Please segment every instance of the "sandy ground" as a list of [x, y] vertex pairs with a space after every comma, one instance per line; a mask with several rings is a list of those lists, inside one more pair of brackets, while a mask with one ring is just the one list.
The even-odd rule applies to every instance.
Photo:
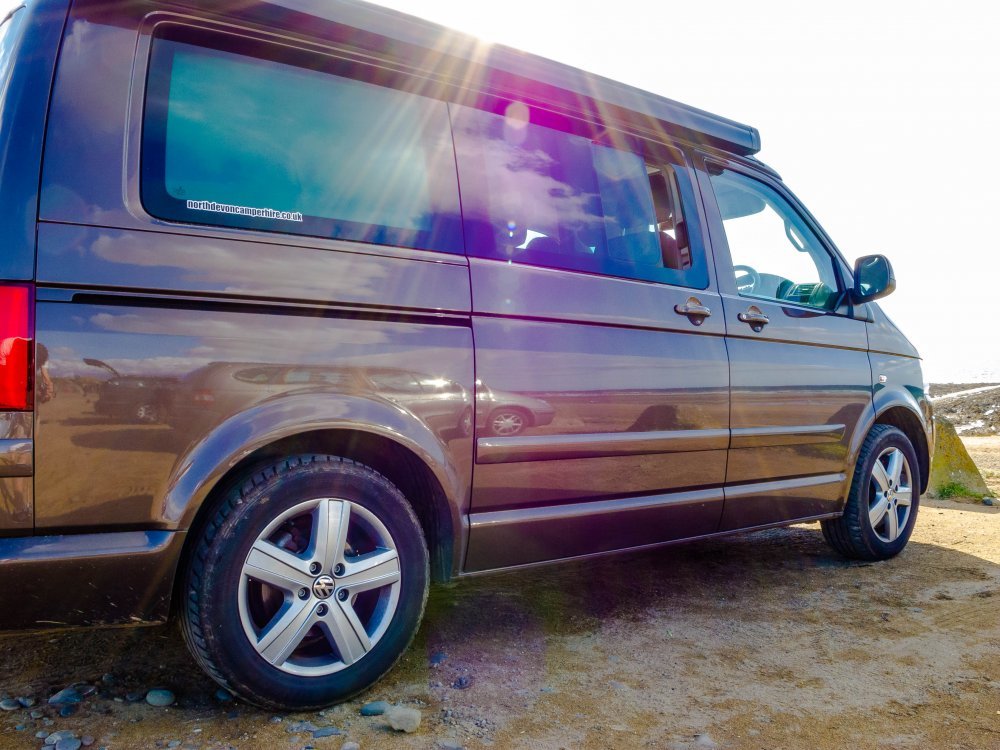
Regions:
[[[815, 524], [595, 561], [466, 580], [434, 589], [419, 637], [397, 668], [363, 697], [325, 712], [281, 717], [213, 697], [216, 688], [191, 662], [174, 627], [0, 636], [0, 693], [35, 696], [51, 725], [23, 710], [0, 714], [0, 748], [42, 747], [36, 731], [66, 729], [96, 738], [95, 748], [157, 748], [177, 740], [182, 748], [339, 748], [348, 739], [364, 748], [484, 748], [806, 748], [810, 750], [924, 748], [1000, 749], [1000, 508], [926, 500], [910, 545], [899, 558], [880, 564], [851, 563], [836, 557], [825, 545]], [[382, 719], [358, 716], [361, 703], [379, 698], [421, 709], [424, 723], [415, 735], [393, 734]], [[99, 685], [75, 715], [63, 719], [44, 700], [58, 689], [79, 681]], [[159, 686], [175, 690], [179, 704], [166, 709], [120, 701], [129, 693]], [[298, 720], [341, 729], [345, 735], [315, 739], [306, 731], [291, 731]], [[463, 690], [453, 687], [461, 676], [471, 685]], [[115, 678], [111, 686], [99, 684], [106, 672]]]

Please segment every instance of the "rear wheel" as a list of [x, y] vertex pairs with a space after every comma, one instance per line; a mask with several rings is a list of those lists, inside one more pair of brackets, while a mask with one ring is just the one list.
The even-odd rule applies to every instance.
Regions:
[[855, 559], [880, 560], [895, 556], [906, 546], [915, 524], [919, 502], [919, 474], [916, 454], [910, 441], [902, 431], [889, 425], [876, 424], [865, 439], [860, 451], [843, 517], [821, 521], [824, 537], [835, 550], [847, 557]]
[[410, 643], [422, 615], [428, 588], [428, 553], [415, 513], [397, 488], [373, 469], [336, 456], [310, 455], [289, 458], [259, 471], [226, 495], [202, 535], [187, 572], [182, 629], [195, 658], [218, 682], [253, 704], [283, 710], [315, 708], [343, 700], [371, 685], [391, 667]]

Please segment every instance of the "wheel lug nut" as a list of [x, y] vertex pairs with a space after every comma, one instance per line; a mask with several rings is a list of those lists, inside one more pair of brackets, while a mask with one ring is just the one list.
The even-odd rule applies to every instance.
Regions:
[[309, 567], [310, 573], [314, 575], [318, 574], [321, 570], [321, 564], [318, 562], [312, 562]]
[[299, 598], [304, 600], [309, 598], [309, 590], [306, 588], [301, 588], [298, 593]]
[[328, 612], [328, 608], [326, 604], [320, 604], [316, 611], [319, 616], [325, 616]]
[[338, 591], [337, 596], [340, 601], [344, 601], [348, 599], [349, 593], [347, 589], [342, 589]]
[[345, 571], [345, 566], [342, 564], [337, 564], [334, 568], [334, 574], [338, 576], [343, 575]]

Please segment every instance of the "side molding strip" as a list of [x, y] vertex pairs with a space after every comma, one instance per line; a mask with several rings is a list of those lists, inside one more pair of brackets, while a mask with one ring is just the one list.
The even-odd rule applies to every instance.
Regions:
[[750, 448], [774, 446], [841, 442], [844, 436], [846, 427], [842, 424], [826, 424], [818, 425], [742, 428], [732, 429], [731, 448]]
[[562, 459], [718, 450], [726, 450], [729, 442], [729, 429], [711, 430], [663, 431], [650, 431], [627, 433], [593, 433], [573, 435], [542, 435], [481, 438], [477, 440], [476, 463], [483, 464], [537, 461]]

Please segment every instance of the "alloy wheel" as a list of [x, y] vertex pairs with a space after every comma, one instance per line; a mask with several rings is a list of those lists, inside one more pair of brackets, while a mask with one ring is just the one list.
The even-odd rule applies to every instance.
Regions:
[[365, 507], [343, 499], [320, 498], [298, 503], [273, 520], [256, 538], [243, 564], [238, 592], [240, 617], [244, 632], [257, 653], [278, 670], [301, 676], [321, 676], [335, 673], [363, 659], [385, 633], [396, 611], [400, 596], [401, 572], [397, 548], [385, 525]]

